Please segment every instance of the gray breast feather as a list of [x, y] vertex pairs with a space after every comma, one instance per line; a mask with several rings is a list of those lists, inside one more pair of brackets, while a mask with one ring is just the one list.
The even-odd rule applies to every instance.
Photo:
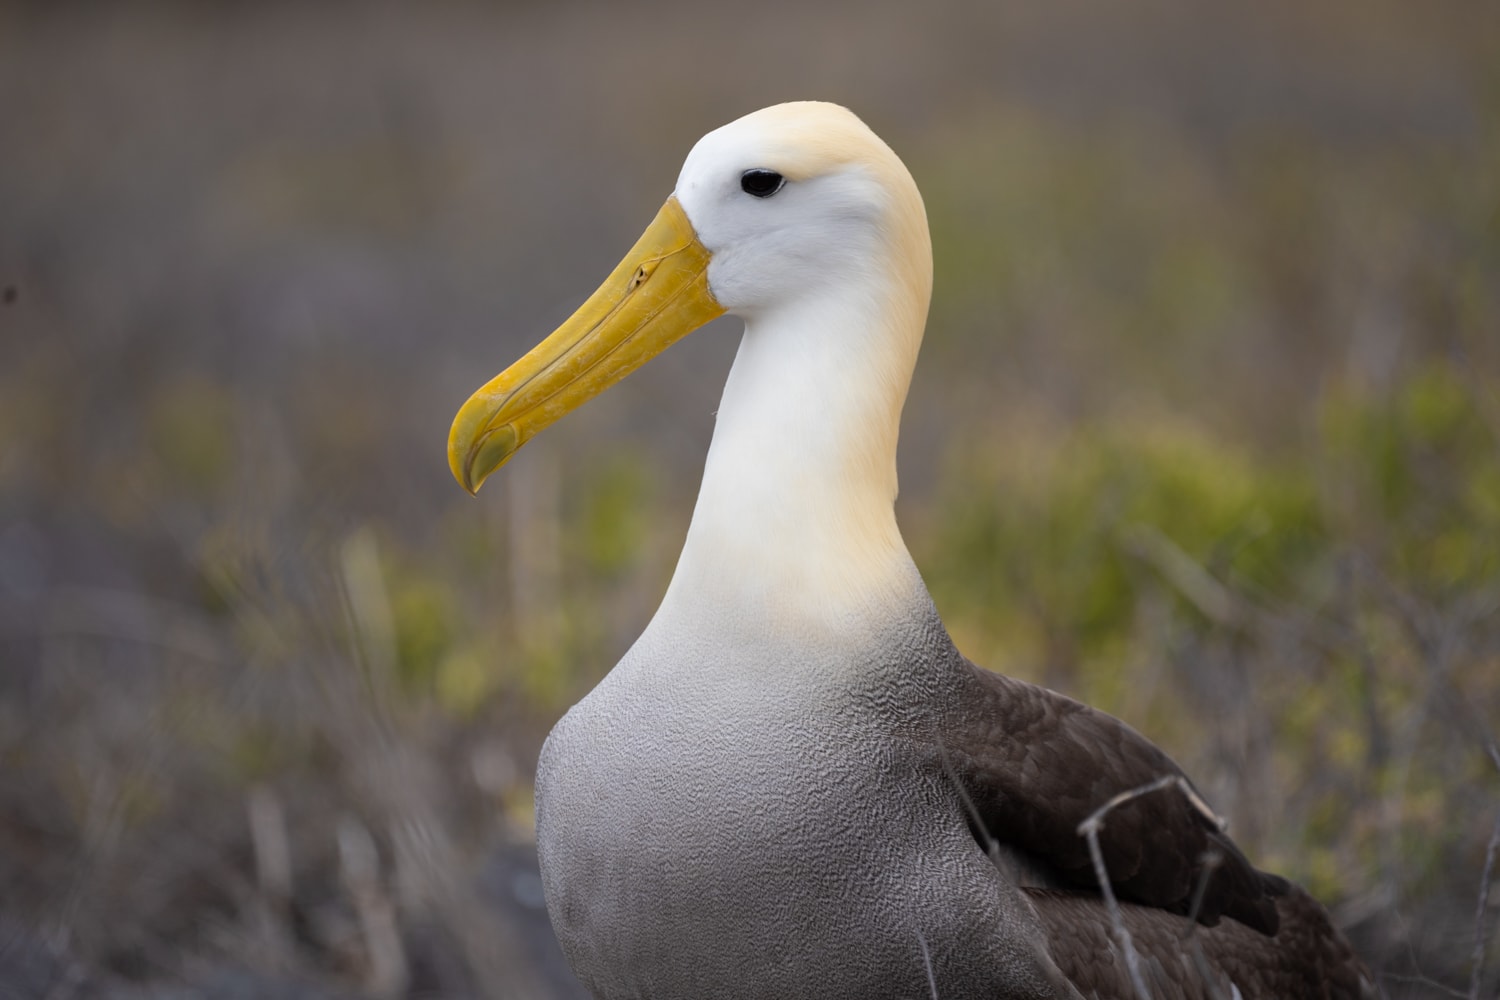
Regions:
[[[1129, 992], [1098, 896], [1078, 887], [1077, 812], [1176, 766], [1133, 729], [1052, 692], [980, 671], [956, 652], [923, 591], [909, 613], [839, 642], [796, 641], [773, 631], [676, 632], [653, 625], [618, 667], [557, 725], [544, 747], [537, 778], [538, 846], [549, 910], [563, 948], [582, 979], [600, 998], [805, 997], [814, 983], [819, 1000], [931, 995], [929, 972], [942, 998], [1120, 996]], [[1213, 928], [1199, 929], [1223, 982], [1251, 997], [1367, 997], [1368, 980], [1319, 905], [1283, 881], [1257, 872], [1235, 850], [1227, 869], [1242, 871], [1214, 901]], [[1119, 865], [1121, 895], [1155, 904], [1125, 907], [1160, 997], [1207, 997], [1206, 986], [1183, 958], [1184, 919], [1169, 912], [1200, 863], [1193, 847], [1223, 836], [1163, 797], [1133, 820], [1110, 824], [1105, 854]], [[1024, 870], [991, 862], [975, 837], [975, 813]]]
[[797, 997], [814, 981], [825, 998], [928, 995], [924, 942], [945, 996], [1066, 996], [1038, 941], [1005, 929], [1032, 925], [1030, 906], [979, 851], [966, 825], [962, 805], [929, 740], [912, 738], [933, 720], [912, 707], [933, 703], [943, 688], [940, 673], [883, 661], [881, 651], [907, 651], [916, 640], [886, 636], [859, 663], [800, 662], [786, 671], [786, 657], [773, 657], [769, 674], [719, 662], [688, 672], [674, 671], [650, 644], [638, 645], [614, 673], [561, 721], [547, 741], [538, 770], [538, 835], [544, 881], [555, 928], [575, 968], [599, 997]]

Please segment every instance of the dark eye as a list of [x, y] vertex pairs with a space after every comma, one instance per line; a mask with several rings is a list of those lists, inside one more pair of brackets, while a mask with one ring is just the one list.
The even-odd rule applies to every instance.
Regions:
[[781, 189], [785, 182], [784, 176], [774, 171], [765, 169], [752, 169], [744, 172], [741, 179], [741, 187], [743, 191], [758, 198], [765, 198], [771, 196]]

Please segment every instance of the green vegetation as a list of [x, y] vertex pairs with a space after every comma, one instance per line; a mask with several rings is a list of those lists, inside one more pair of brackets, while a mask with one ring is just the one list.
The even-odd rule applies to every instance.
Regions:
[[[1494, 780], [1483, 752], [1500, 698], [1495, 609], [1500, 606], [1495, 485], [1500, 469], [1500, 436], [1484, 416], [1500, 386], [1434, 362], [1384, 396], [1336, 388], [1320, 401], [1316, 439], [1292, 458], [1259, 456], [1242, 441], [1216, 440], [1195, 427], [1129, 422], [1011, 434], [1002, 446], [962, 452], [917, 541], [937, 601], [960, 644], [998, 669], [1043, 681], [1134, 721], [1186, 758], [1206, 754], [1194, 773], [1211, 773], [1251, 750], [1224, 740], [1222, 691], [1204, 692], [1205, 674], [1244, 672], [1229, 681], [1265, 720], [1279, 789], [1300, 789], [1314, 760], [1318, 778], [1282, 807], [1306, 812], [1298, 837], [1281, 831], [1260, 847], [1322, 894], [1334, 898], [1397, 857], [1402, 885], [1430, 884], [1473, 849], [1474, 832], [1451, 822], [1454, 790]], [[1456, 758], [1419, 752], [1427, 725], [1452, 725]], [[1435, 719], [1413, 716], [1425, 698], [1444, 705]], [[1143, 700], [1138, 688], [1147, 677], [1157, 686]]]
[[[1126, 718], [1182, 762], [1258, 863], [1308, 882], [1383, 971], [1391, 997], [1440, 997], [1467, 984], [1478, 879], [1500, 796], [1493, 746], [1500, 724], [1500, 34], [1463, 7], [1227, 5], [1282, 58], [1268, 69], [1233, 59], [1209, 17], [1131, 9], [1114, 39], [1108, 10], [1045, 5], [1001, 19], [986, 6], [883, 4], [782, 11], [772, 42], [736, 21], [736, 46], [767, 54], [757, 72], [725, 72], [692, 15], [612, 19], [599, 37], [568, 4], [527, 13], [465, 5], [395, 8], [351, 34], [345, 13], [216, 11], [108, 17], [0, 14], [0, 78], [19, 94], [0, 130], [0, 284], [18, 292], [0, 308], [0, 993], [12, 925], [60, 965], [110, 986], [251, 996], [202, 972], [221, 964], [264, 979], [261, 992], [566, 996], [520, 955], [525, 929], [479, 888], [488, 862], [529, 833], [532, 764], [546, 730], [629, 647], [666, 587], [691, 508], [725, 351], [690, 340], [528, 448], [473, 502], [448, 477], [442, 441], [457, 404], [581, 296], [648, 214], [693, 135], [764, 100], [826, 92], [865, 115], [913, 167], [932, 220], [938, 281], [927, 343], [904, 419], [900, 513], [909, 544], [959, 645], [978, 662], [1056, 687]], [[664, 79], [535, 87], [540, 65], [562, 50]], [[783, 76], [835, 49], [865, 53], [843, 77]], [[403, 938], [379, 942], [365, 920], [391, 904]], [[1022, 49], [1033, 36], [1061, 69], [1039, 70]], [[1094, 37], [1108, 37], [1121, 69], [1099, 64]], [[374, 890], [357, 862], [374, 843]], [[1500, 970], [1492, 931], [1486, 990]]]

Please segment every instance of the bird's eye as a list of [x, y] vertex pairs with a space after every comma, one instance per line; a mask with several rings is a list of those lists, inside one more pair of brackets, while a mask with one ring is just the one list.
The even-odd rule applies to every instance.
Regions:
[[753, 169], [743, 172], [741, 179], [741, 187], [744, 192], [758, 198], [767, 198], [779, 191], [785, 185], [785, 178], [780, 174], [774, 171], [765, 169]]

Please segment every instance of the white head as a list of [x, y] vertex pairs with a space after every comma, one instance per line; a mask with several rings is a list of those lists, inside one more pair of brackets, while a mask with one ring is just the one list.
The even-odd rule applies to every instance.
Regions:
[[[691, 150], [681, 171], [675, 193], [704, 246], [713, 253], [708, 276], [713, 295], [728, 312], [748, 318], [843, 284], [860, 284], [900, 298], [903, 311], [918, 310], [924, 318], [931, 287], [931, 252], [924, 209], [917, 188], [903, 164], [883, 141], [846, 108], [822, 102], [796, 102], [762, 109], [706, 134]], [[920, 337], [922, 322], [906, 324]]]
[[850, 111], [832, 104], [806, 102], [769, 107], [710, 132], [689, 152], [673, 196], [605, 284], [554, 334], [472, 396], [455, 420], [449, 443], [450, 463], [459, 482], [472, 491], [535, 433], [639, 367], [677, 339], [726, 311], [744, 318], [747, 330], [726, 386], [694, 521], [672, 590], [708, 599], [728, 580], [735, 589], [716, 598], [724, 606], [749, 606], [755, 593], [777, 595], [772, 603], [805, 610], [829, 595], [847, 607], [914, 574], [893, 517], [899, 419], [922, 336], [931, 288], [931, 252], [924, 208], [911, 176], [893, 152]]

